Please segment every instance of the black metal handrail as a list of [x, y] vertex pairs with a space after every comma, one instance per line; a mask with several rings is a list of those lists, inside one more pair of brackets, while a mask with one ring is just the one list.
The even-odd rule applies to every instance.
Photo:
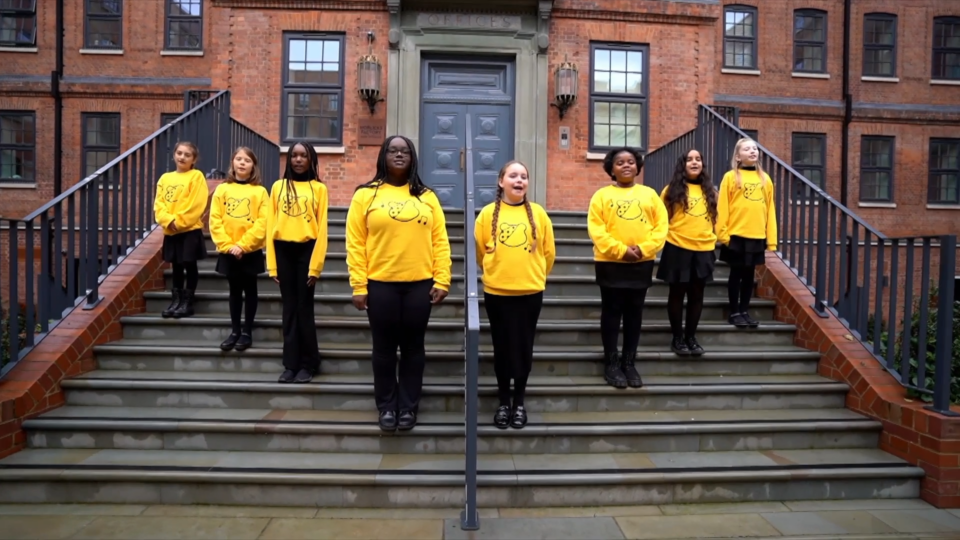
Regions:
[[465, 507], [461, 515], [461, 529], [466, 530], [479, 530], [479, 514], [477, 504], [477, 455], [479, 360], [479, 345], [480, 323], [476, 243], [474, 235], [476, 209], [471, 116], [468, 112], [465, 119], [466, 126], [464, 222], [464, 256], [465, 292], [464, 296], [465, 312], [465, 340], [464, 344], [465, 368]]
[[[933, 339], [928, 339], [927, 325], [934, 313], [949, 314], [953, 312], [956, 237], [951, 235], [892, 238], [881, 233], [810, 180], [759, 144], [762, 166], [774, 182], [778, 219], [779, 238], [778, 255], [815, 296], [813, 310], [821, 317], [834, 315], [851, 330], [851, 335], [868, 347], [877, 359], [901, 384], [932, 402], [931, 410], [950, 415], [952, 316], [939, 316]], [[710, 107], [700, 105], [697, 128], [650, 153], [646, 158], [645, 183], [659, 190], [670, 181], [677, 159], [692, 147], [701, 150], [706, 161], [705, 168], [718, 188], [738, 139], [748, 136], [727, 118], [738, 116], [727, 111], [722, 115]], [[930, 307], [931, 260], [935, 239], [938, 243], [939, 257], [938, 296], [935, 309]], [[917, 285], [915, 259], [921, 257], [918, 301], [913, 300]], [[934, 361], [927, 361], [931, 347]]]
[[[0, 328], [8, 337], [8, 361], [0, 370], [1, 378], [72, 309], [83, 303], [86, 310], [100, 303], [99, 284], [155, 227], [153, 208], [157, 178], [172, 168], [172, 152], [177, 141], [188, 140], [197, 145], [201, 156], [197, 166], [202, 169], [227, 170], [231, 149], [241, 142], [257, 151], [268, 177], [273, 176], [279, 162], [279, 147], [230, 118], [230, 95], [227, 91], [203, 92], [204, 101], [188, 91], [185, 103], [196, 104], [179, 117], [22, 219], [0, 218], [0, 230], [5, 229], [9, 271], [0, 282], [8, 290], [5, 328]], [[21, 244], [25, 254], [20, 257]]]

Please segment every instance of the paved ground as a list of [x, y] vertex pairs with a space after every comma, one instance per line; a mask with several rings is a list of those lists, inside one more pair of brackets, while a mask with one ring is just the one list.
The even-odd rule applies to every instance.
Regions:
[[915, 500], [873, 500], [781, 503], [706, 504], [594, 508], [484, 509], [481, 514], [481, 532], [469, 533], [460, 530], [456, 510], [409, 509], [405, 510], [184, 506], [102, 505], [0, 505], [0, 540], [13, 539], [138, 539], [265, 539], [356, 539], [423, 540], [488, 539], [520, 540], [535, 539], [565, 540], [735, 538], [822, 539], [866, 540], [870, 539], [907, 540], [960, 539], [960, 510], [942, 511]]

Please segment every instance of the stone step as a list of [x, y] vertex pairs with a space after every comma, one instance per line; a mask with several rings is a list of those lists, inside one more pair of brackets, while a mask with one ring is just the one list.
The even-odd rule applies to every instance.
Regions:
[[[219, 350], [218, 344], [207, 341], [189, 342], [178, 340], [176, 344], [158, 340], [130, 340], [126, 339], [95, 347], [95, 353], [99, 368], [104, 370], [242, 372], [282, 373], [281, 352], [282, 342], [257, 342], [254, 347], [242, 352]], [[680, 357], [661, 347], [640, 347], [637, 357], [637, 366], [642, 375], [693, 375], [697, 376], [762, 375], [816, 375], [819, 354], [795, 346], [754, 348], [745, 350], [742, 345], [712, 347], [701, 358]], [[601, 376], [603, 355], [601, 347], [562, 347], [540, 346], [535, 349], [531, 375], [539, 376], [558, 375]], [[336, 344], [320, 343], [321, 371], [325, 374], [359, 374], [372, 375], [370, 344]], [[465, 355], [459, 350], [428, 347], [425, 374], [429, 376], [463, 376]], [[492, 349], [487, 345], [480, 352], [480, 374], [494, 376]]]
[[[350, 453], [177, 451], [62, 449], [28, 449], [0, 460], [0, 503], [75, 503], [84, 502], [142, 504], [236, 504], [263, 506], [402, 507], [461, 507], [464, 499], [463, 456], [447, 455]], [[721, 452], [536, 455], [483, 454], [478, 460], [478, 504], [484, 507], [530, 507], [781, 501], [820, 499], [917, 498], [922, 470], [877, 449], [830, 449], [826, 450], [775, 450], [760, 452]]]
[[[412, 431], [385, 435], [378, 426], [376, 411], [217, 410], [190, 408], [127, 408], [66, 406], [24, 422], [30, 448], [39, 448], [307, 452], [353, 452], [395, 454], [465, 454], [463, 415], [458, 413], [423, 413]], [[483, 411], [479, 420], [479, 452], [521, 454], [593, 454], [647, 452], [703, 452], [835, 448], [876, 448], [882, 424], [844, 409], [791, 409], [787, 410], [725, 411], [644, 411], [588, 413], [531, 413], [526, 428], [501, 430], [491, 424], [492, 411]]]
[[[196, 316], [183, 319], [165, 319], [153, 314], [128, 316], [121, 319], [124, 339], [147, 339], [168, 340], [171, 344], [186, 340], [195, 341], [208, 340], [218, 344], [229, 336], [231, 329], [230, 317], [210, 317]], [[704, 348], [716, 345], [746, 345], [751, 346], [792, 345], [796, 326], [772, 321], [764, 321], [757, 329], [739, 329], [725, 323], [705, 322], [698, 327], [697, 338]], [[595, 321], [569, 321], [540, 319], [535, 338], [535, 345], [601, 345], [600, 324]], [[368, 321], [357, 317], [322, 317], [315, 320], [318, 340], [333, 343], [372, 343], [372, 336]], [[444, 319], [433, 316], [429, 323], [426, 335], [426, 344], [460, 346], [464, 340], [464, 323], [462, 319]], [[639, 344], [647, 346], [660, 345], [667, 349], [672, 338], [670, 326], [667, 321], [644, 320]], [[258, 316], [252, 334], [254, 341], [282, 341], [281, 319]], [[481, 322], [481, 343], [490, 344], [489, 323]]]
[[[595, 276], [595, 264], [592, 256], [583, 257], [575, 256], [557, 257], [551, 275], [556, 276]], [[341, 273], [347, 273], [346, 252], [328, 252], [324, 266], [324, 273], [334, 272]], [[216, 267], [217, 251], [210, 250], [207, 254], [208, 258], [199, 262], [199, 268], [203, 270], [212, 270]], [[453, 263], [452, 273], [456, 275], [463, 275], [463, 252], [458, 252], [451, 255]], [[717, 261], [713, 278], [726, 280], [729, 275], [729, 266], [721, 261]]]
[[[593, 274], [578, 276], [548, 276], [544, 297], [558, 297], [599, 298], [600, 293]], [[349, 283], [349, 276], [347, 272], [324, 271], [316, 285], [315, 294], [352, 294], [352, 288]], [[198, 291], [227, 291], [229, 287], [228, 281], [221, 275], [210, 269], [199, 271]], [[706, 285], [705, 298], [727, 298], [727, 278], [718, 278]], [[265, 273], [258, 277], [258, 291], [268, 293], [279, 293], [279, 285]], [[668, 296], [668, 286], [662, 281], [655, 279], [648, 291], [648, 298]], [[461, 274], [452, 276], [451, 294], [462, 295], [464, 291], [464, 278]], [[172, 289], [172, 274], [170, 269], [164, 269], [166, 290]], [[482, 291], [482, 284], [478, 282], [478, 290]]]
[[[85, 406], [140, 407], [202, 407], [216, 409], [297, 409], [375, 411], [372, 377], [362, 375], [318, 375], [311, 384], [291, 385], [276, 383], [277, 373], [130, 371], [96, 370], [61, 383], [67, 404]], [[525, 404], [530, 412], [586, 412], [660, 410], [742, 409], [843, 408], [847, 386], [816, 375], [785, 375], [781, 376], [678, 377], [652, 376], [645, 378], [645, 387], [638, 389], [615, 389], [605, 384], [601, 378], [586, 376], [532, 376], [528, 382]], [[459, 412], [463, 410], [463, 377], [425, 377], [420, 412]], [[497, 407], [495, 378], [484, 375], [479, 382], [480, 408], [492, 411]]]
[[[544, 320], [588, 320], [599, 321], [601, 308], [600, 297], [546, 297], [539, 317]], [[357, 310], [352, 303], [352, 294], [315, 294], [314, 312], [317, 317], [341, 317], [367, 319], [367, 313]], [[200, 316], [229, 317], [229, 293], [225, 291], [197, 291], [195, 309]], [[280, 293], [258, 292], [257, 317], [282, 318], [282, 303]], [[463, 319], [465, 308], [462, 296], [450, 296], [432, 309], [432, 317]], [[701, 321], [726, 322], [727, 300], [719, 297], [705, 298]], [[663, 297], [652, 297], [645, 301], [643, 316], [654, 320], [668, 320], [667, 299]], [[170, 303], [171, 297], [168, 291], [148, 291], [144, 293], [148, 313], [161, 313]], [[751, 302], [750, 314], [759, 321], [773, 321], [775, 301], [756, 299]], [[480, 308], [480, 318], [487, 320], [486, 309]], [[484, 300], [482, 295], [479, 300], [482, 307]]]

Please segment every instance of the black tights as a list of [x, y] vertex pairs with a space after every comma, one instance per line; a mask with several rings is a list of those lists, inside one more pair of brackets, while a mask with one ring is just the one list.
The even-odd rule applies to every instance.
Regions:
[[[702, 280], [696, 280], [686, 283], [675, 283], [669, 285], [668, 308], [668, 316], [673, 335], [687, 338], [694, 337], [701, 317], [704, 304], [704, 293], [706, 282]], [[686, 327], [685, 332], [682, 324], [683, 307], [685, 295], [687, 299]]]
[[621, 324], [623, 320], [623, 341], [622, 354], [624, 358], [632, 359], [635, 355], [638, 347], [642, 323], [642, 311], [648, 289], [632, 289], [601, 287], [601, 334], [605, 359], [616, 353]]
[[[257, 276], [249, 273], [228, 277], [229, 289], [229, 308], [233, 333], [238, 334], [242, 333], [248, 335], [252, 334], [253, 321], [258, 307], [258, 301]], [[246, 318], [241, 329], [241, 314], [245, 307]]]
[[173, 288], [178, 289], [184, 289], [184, 274], [186, 274], [186, 289], [195, 291], [197, 287], [199, 278], [197, 261], [192, 262], [174, 263], [172, 265]]
[[730, 315], [741, 313], [746, 313], [749, 309], [750, 300], [753, 292], [755, 271], [756, 266], [731, 266], [730, 275], [728, 282], [728, 291]]

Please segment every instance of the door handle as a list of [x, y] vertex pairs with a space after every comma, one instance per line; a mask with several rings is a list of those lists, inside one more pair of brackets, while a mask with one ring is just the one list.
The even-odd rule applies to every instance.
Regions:
[[461, 171], [465, 170], [465, 148], [461, 148], [460, 151], [460, 165]]

